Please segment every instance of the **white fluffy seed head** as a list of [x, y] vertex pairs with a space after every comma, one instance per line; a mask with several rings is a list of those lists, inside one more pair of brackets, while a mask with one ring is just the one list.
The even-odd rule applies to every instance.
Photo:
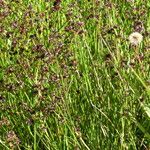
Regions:
[[129, 41], [131, 44], [136, 46], [142, 42], [143, 38], [143, 36], [138, 32], [134, 32], [130, 34], [129, 37]]
[[131, 2], [134, 3], [134, 0], [127, 0], [127, 2]]

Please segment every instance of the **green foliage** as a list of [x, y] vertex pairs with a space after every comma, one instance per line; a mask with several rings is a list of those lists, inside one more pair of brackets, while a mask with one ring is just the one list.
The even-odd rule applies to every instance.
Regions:
[[[44, 0], [2, 0], [0, 3], [0, 136], [0, 149], [51, 150], [129, 150], [137, 150], [150, 149], [150, 109], [149, 105], [150, 95], [150, 70], [149, 61], [150, 55], [149, 51], [150, 43], [149, 37], [150, 31], [149, 10], [150, 2], [138, 0], [134, 2], [127, 0], [111, 0], [106, 2], [103, 0], [76, 0], [54, 0], [50, 1]], [[142, 42], [138, 46], [134, 46], [129, 43], [128, 38], [131, 33], [136, 31], [141, 33], [144, 37]]]

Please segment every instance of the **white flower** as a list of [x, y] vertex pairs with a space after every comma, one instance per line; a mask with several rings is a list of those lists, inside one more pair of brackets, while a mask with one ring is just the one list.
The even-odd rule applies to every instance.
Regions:
[[134, 32], [129, 35], [129, 40], [131, 44], [136, 46], [142, 42], [143, 38], [143, 37], [140, 33], [136, 32]]

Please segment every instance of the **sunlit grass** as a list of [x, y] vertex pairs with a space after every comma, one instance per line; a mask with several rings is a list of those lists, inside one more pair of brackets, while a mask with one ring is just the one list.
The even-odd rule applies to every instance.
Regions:
[[[13, 1], [3, 0], [0, 4], [0, 90], [0, 149], [29, 149], [39, 150], [43, 149], [54, 150], [105, 150], [131, 150], [148, 150], [150, 147], [150, 108], [149, 104], [150, 92], [150, 71], [149, 60], [150, 56], [149, 49], [149, 36], [150, 32], [149, 11], [150, 2], [142, 1], [131, 2], [115, 0], [109, 2], [99, 1], [74, 1], [70, 0], [62, 1], [40, 1], [35, 0], [31, 1]], [[144, 38], [135, 46], [128, 41], [129, 35], [134, 32], [139, 32]]]

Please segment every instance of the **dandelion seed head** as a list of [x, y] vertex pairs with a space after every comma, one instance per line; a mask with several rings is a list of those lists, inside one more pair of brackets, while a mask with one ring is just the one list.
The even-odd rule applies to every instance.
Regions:
[[129, 41], [131, 44], [136, 46], [142, 42], [143, 38], [143, 36], [138, 32], [134, 32], [130, 34], [129, 37]]
[[134, 0], [127, 0], [127, 2], [131, 2], [134, 3]]

